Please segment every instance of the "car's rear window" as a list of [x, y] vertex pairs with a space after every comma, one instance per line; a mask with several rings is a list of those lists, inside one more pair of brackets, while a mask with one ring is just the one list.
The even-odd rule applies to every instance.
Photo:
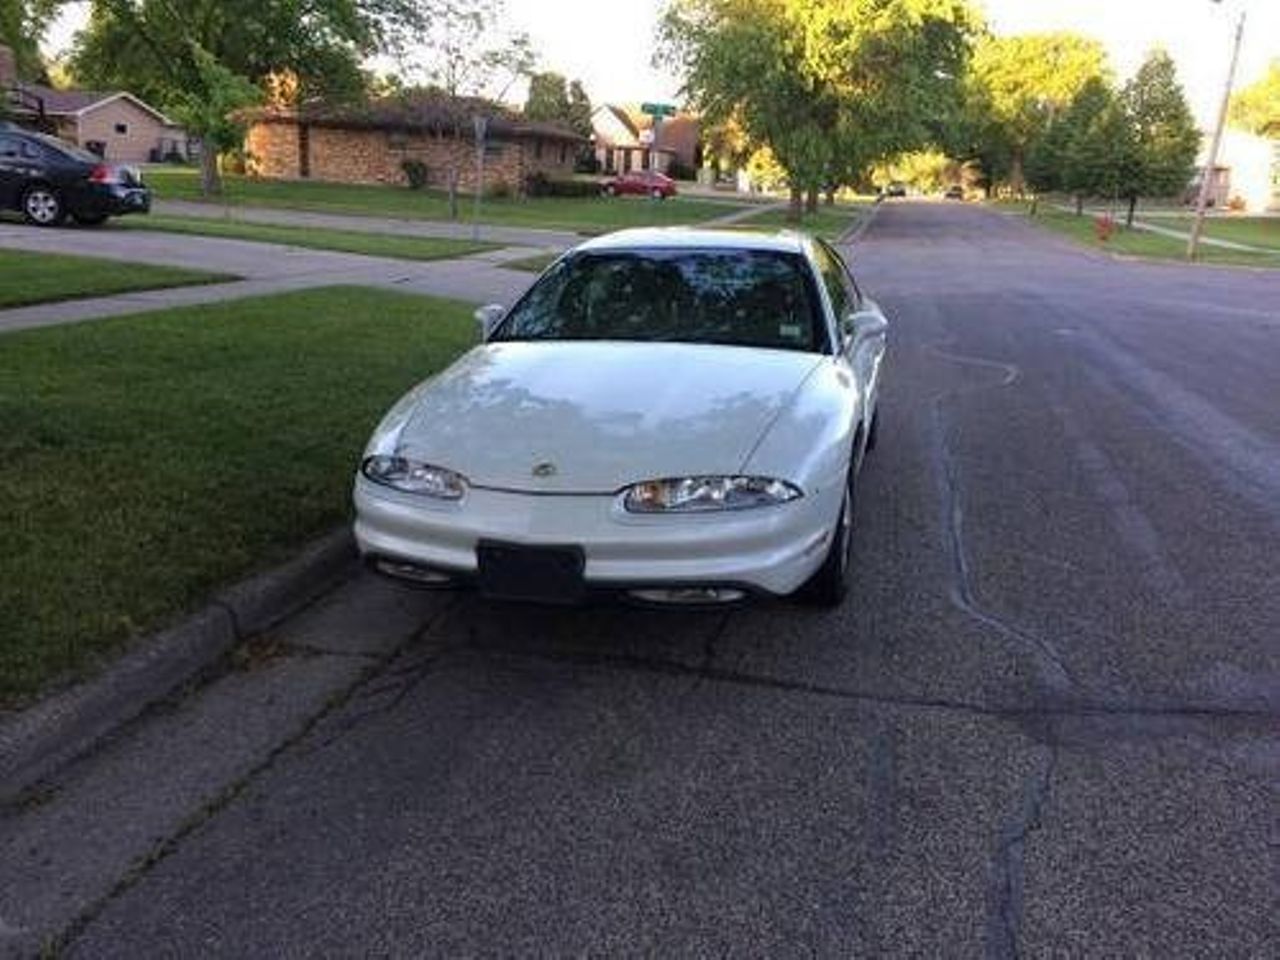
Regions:
[[829, 347], [811, 273], [801, 255], [777, 251], [701, 249], [656, 249], [577, 253], [559, 262], [520, 300], [496, 331], [495, 340], [555, 339], [649, 341], [707, 343], [819, 352]]

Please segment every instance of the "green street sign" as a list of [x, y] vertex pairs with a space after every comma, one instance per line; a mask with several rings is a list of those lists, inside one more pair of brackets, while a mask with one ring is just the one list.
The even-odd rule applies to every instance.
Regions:
[[656, 103], [646, 103], [641, 104], [640, 110], [644, 113], [656, 117], [670, 117], [675, 115], [677, 111], [675, 105]]

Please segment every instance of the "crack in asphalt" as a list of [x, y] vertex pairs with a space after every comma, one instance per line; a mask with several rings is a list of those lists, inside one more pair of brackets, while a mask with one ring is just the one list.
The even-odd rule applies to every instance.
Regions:
[[[420, 641], [426, 640], [439, 621], [458, 605], [453, 600], [431, 614], [420, 627], [382, 656], [370, 659], [368, 667], [343, 689], [332, 695], [322, 709], [304, 720], [293, 734], [276, 744], [264, 758], [226, 786], [184, 819], [172, 833], [154, 843], [106, 892], [83, 909], [60, 931], [47, 940], [40, 955], [58, 956], [62, 954], [110, 904], [136, 885], [157, 865], [175, 853], [184, 841], [245, 793], [255, 780], [272, 768], [281, 757], [312, 734], [327, 718], [350, 703], [361, 689], [400, 654]], [[427, 660], [432, 664], [450, 650], [446, 645]]]
[[1025, 780], [1021, 807], [1001, 832], [1001, 838], [992, 861], [988, 889], [988, 908], [985, 956], [991, 960], [1016, 960], [1021, 956], [1018, 943], [1023, 914], [1024, 892], [1024, 854], [1028, 836], [1040, 828], [1043, 811], [1051, 790], [1059, 756], [1058, 744], [1052, 738], [1044, 748], [1045, 757], [1038, 774]]
[[705, 680], [747, 687], [862, 702], [892, 707], [939, 710], [1025, 724], [1058, 719], [1125, 718], [1149, 718], [1192, 721], [1219, 720], [1250, 722], [1275, 720], [1280, 714], [1266, 707], [1192, 703], [1169, 705], [1062, 699], [1028, 705], [1012, 704], [994, 704], [950, 698], [888, 694], [854, 688], [844, 688], [754, 674], [714, 667], [706, 668], [673, 661], [618, 654], [562, 651], [542, 651], [491, 644], [481, 647], [457, 646], [440, 654], [461, 653], [494, 654], [519, 659], [534, 659], [548, 662], [627, 669], [674, 677], [699, 677]]

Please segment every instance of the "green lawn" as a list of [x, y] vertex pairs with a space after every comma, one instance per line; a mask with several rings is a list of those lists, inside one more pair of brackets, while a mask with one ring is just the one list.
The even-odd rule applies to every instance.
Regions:
[[[1039, 213], [1029, 221], [1064, 235], [1088, 247], [1108, 250], [1120, 254], [1158, 259], [1181, 260], [1185, 259], [1186, 241], [1134, 229], [1126, 229], [1121, 222], [1109, 240], [1105, 244], [1097, 240], [1094, 217], [1087, 214], [1079, 217], [1067, 212], [1049, 209], [1042, 206]], [[1203, 244], [1200, 248], [1200, 260], [1205, 263], [1226, 264], [1238, 264], [1266, 267], [1280, 267], [1280, 250], [1275, 254], [1260, 254], [1228, 250]]]
[[497, 248], [494, 244], [479, 243], [463, 240], [395, 235], [294, 226], [256, 224], [237, 221], [151, 215], [144, 218], [125, 218], [112, 223], [113, 228], [158, 230], [168, 232], [239, 239], [325, 250], [348, 252], [373, 256], [420, 260], [450, 259]]
[[744, 220], [737, 221], [735, 226], [750, 228], [779, 228], [800, 229], [832, 241], [852, 229], [867, 211], [866, 205], [837, 204], [833, 207], [821, 205], [816, 213], [804, 215], [798, 224], [788, 218], [788, 211], [781, 209], [766, 210]]
[[0, 308], [4, 308], [159, 288], [210, 283], [236, 279], [228, 275], [95, 258], [20, 251], [0, 250]]
[[351, 478], [364, 444], [383, 411], [407, 388], [446, 364], [475, 339], [472, 306], [393, 292], [354, 288], [330, 288], [0, 335], [0, 625], [0, 705], [15, 705], [53, 679], [82, 673], [135, 637], [202, 605], [216, 587], [288, 558], [302, 542], [348, 519]]
[[[627, 227], [702, 222], [734, 211], [736, 204], [679, 198], [657, 202], [644, 198], [588, 198], [484, 199], [482, 206], [482, 223], [570, 230], [588, 233], [597, 233]], [[228, 176], [220, 203], [415, 219], [448, 220], [448, 203], [445, 193], [433, 190], [414, 191], [402, 186], [353, 185], [308, 181], [280, 181]], [[145, 173], [157, 199], [203, 200], [199, 193], [199, 179], [194, 170], [178, 167], [150, 167]], [[462, 220], [470, 221], [471, 199], [463, 196], [460, 211]]]
[[[1205, 236], [1280, 251], [1280, 217], [1212, 217], [1205, 220]], [[1178, 228], [1190, 231], [1191, 219], [1177, 221]], [[1170, 222], [1162, 219], [1153, 222], [1164, 225]]]

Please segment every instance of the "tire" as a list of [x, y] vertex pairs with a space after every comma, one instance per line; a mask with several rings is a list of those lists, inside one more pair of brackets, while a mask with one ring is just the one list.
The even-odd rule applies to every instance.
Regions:
[[827, 608], [835, 608], [844, 601], [850, 590], [850, 572], [852, 553], [855, 500], [854, 470], [852, 465], [846, 483], [835, 535], [822, 565], [797, 593], [798, 597], [810, 605]]
[[651, 191], [651, 195], [653, 199], [657, 200], [661, 200], [665, 199], [665, 195], [661, 189], [656, 188]]
[[78, 225], [89, 227], [94, 227], [102, 225], [108, 218], [108, 214], [82, 214], [72, 213], [72, 218]]
[[51, 186], [37, 183], [30, 186], [24, 191], [21, 200], [22, 213], [28, 223], [38, 226], [51, 227], [60, 225], [66, 217], [66, 210], [60, 193]]
[[604, 196], [611, 197], [615, 196], [616, 192], [616, 188], [612, 184], [607, 184], [603, 189]]

